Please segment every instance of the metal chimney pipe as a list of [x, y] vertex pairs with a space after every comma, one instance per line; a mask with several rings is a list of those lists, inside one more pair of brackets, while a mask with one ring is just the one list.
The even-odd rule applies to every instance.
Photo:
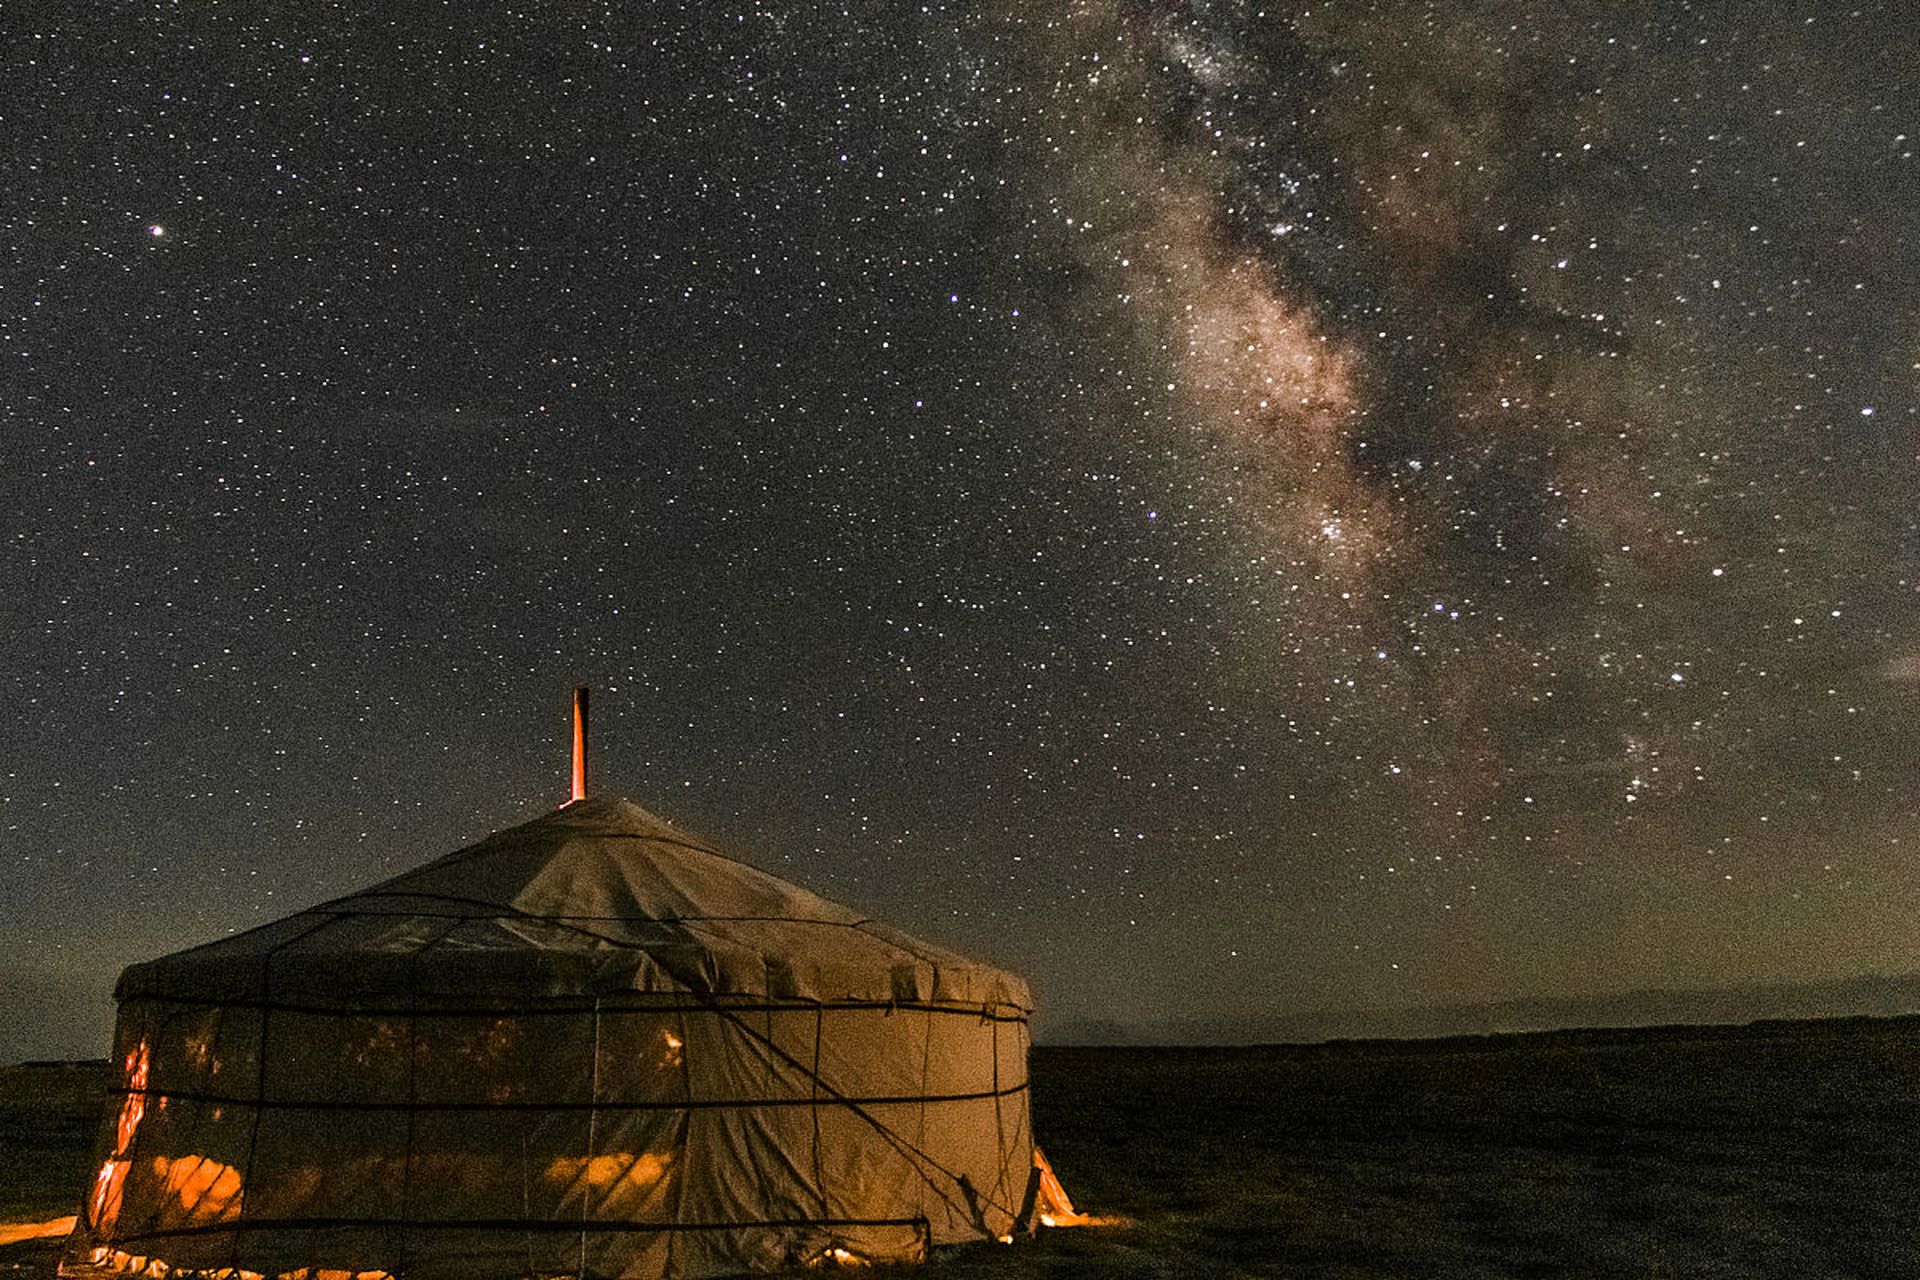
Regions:
[[573, 730], [572, 785], [571, 801], [579, 801], [587, 796], [589, 690], [586, 686], [576, 686], [573, 695]]

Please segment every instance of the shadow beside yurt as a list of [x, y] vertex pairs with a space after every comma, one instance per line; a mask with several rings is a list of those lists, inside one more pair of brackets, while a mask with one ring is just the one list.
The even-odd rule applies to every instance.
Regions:
[[63, 1273], [331, 1280], [353, 1277], [704, 1276], [816, 1263], [920, 1259], [934, 1245], [1010, 1235], [1034, 1208], [1027, 1083], [1029, 992], [1019, 978], [909, 937], [727, 856], [625, 800], [587, 798], [379, 885], [244, 934], [129, 968], [117, 988], [120, 1086], [103, 1127], [98, 1167]]

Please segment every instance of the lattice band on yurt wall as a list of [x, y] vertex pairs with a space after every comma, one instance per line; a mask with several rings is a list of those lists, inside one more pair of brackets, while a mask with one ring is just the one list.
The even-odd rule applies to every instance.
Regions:
[[[367, 1236], [337, 1260], [359, 1271], [387, 1267], [436, 1250], [431, 1236], [445, 1232], [578, 1234], [578, 1256], [565, 1274], [592, 1275], [587, 1238], [599, 1234], [908, 1228], [933, 1242], [932, 1212], [968, 1221], [980, 1235], [1004, 1234], [1020, 1207], [1008, 1173], [1025, 1174], [1026, 1078], [1001, 1085], [1001, 1026], [1024, 1047], [1025, 1016], [1017, 1010], [853, 1001], [800, 1002], [734, 997], [628, 998], [618, 1001], [479, 1003], [455, 1007], [337, 1006], [278, 1000], [129, 1002], [127, 1022], [144, 1030], [148, 1072], [114, 1091], [145, 1112], [130, 1158], [161, 1183], [157, 1209], [140, 1220], [89, 1219], [104, 1245], [121, 1257], [140, 1256], [161, 1242], [200, 1239], [223, 1248], [177, 1255], [171, 1272], [257, 1271], [247, 1237], [311, 1233]], [[742, 1113], [763, 1126], [772, 1113], [805, 1114], [813, 1202], [801, 1213], [703, 1220], [648, 1187], [670, 1187], [687, 1160], [689, 1116], [703, 1112]], [[823, 1112], [852, 1118], [884, 1139], [925, 1187], [926, 1213], [876, 1217], [834, 1213], [832, 1178], [821, 1166]], [[844, 1089], [827, 1076], [835, 1015], [884, 1023], [917, 1016], [920, 1092], [866, 1093]], [[930, 1108], [990, 1104], [993, 1180], [985, 1186], [927, 1153], [923, 1145]], [[779, 1088], [704, 1097], [686, 1071], [688, 1045], [760, 1047], [759, 1069]], [[989, 1034], [986, 1087], [946, 1093], [926, 1087], [943, 1023]], [[423, 1182], [456, 1187], [461, 1204], [449, 1215], [414, 1193]], [[487, 1213], [517, 1180], [527, 1213]], [[635, 1134], [631, 1117], [659, 1117], [646, 1142], [609, 1149]], [[569, 1055], [568, 1040], [590, 1051], [569, 1070], [545, 1071]], [[513, 1139], [521, 1158], [501, 1162], [502, 1136]], [[576, 1035], [552, 1034], [571, 1019]], [[245, 1192], [257, 1182], [268, 1204]], [[617, 1218], [597, 1206], [626, 1206]]]

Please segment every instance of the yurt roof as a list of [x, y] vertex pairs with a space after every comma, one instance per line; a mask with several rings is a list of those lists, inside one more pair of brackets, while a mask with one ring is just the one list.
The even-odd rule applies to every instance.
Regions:
[[962, 1005], [1026, 1011], [1032, 1002], [1021, 979], [895, 930], [736, 859], [625, 799], [592, 796], [381, 883], [239, 935], [133, 966], [121, 978], [116, 997], [392, 1010], [469, 1002], [486, 1008], [549, 1000], [688, 996]]

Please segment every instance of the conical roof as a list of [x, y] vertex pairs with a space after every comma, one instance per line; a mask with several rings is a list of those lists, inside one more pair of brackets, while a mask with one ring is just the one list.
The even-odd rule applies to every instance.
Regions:
[[728, 856], [627, 800], [595, 796], [505, 831], [384, 882], [237, 936], [133, 966], [122, 975], [116, 996], [297, 1004], [334, 1008], [589, 998], [647, 992], [857, 1002], [920, 1002], [1029, 1009], [1031, 998], [1021, 979], [876, 923], [852, 910]]

